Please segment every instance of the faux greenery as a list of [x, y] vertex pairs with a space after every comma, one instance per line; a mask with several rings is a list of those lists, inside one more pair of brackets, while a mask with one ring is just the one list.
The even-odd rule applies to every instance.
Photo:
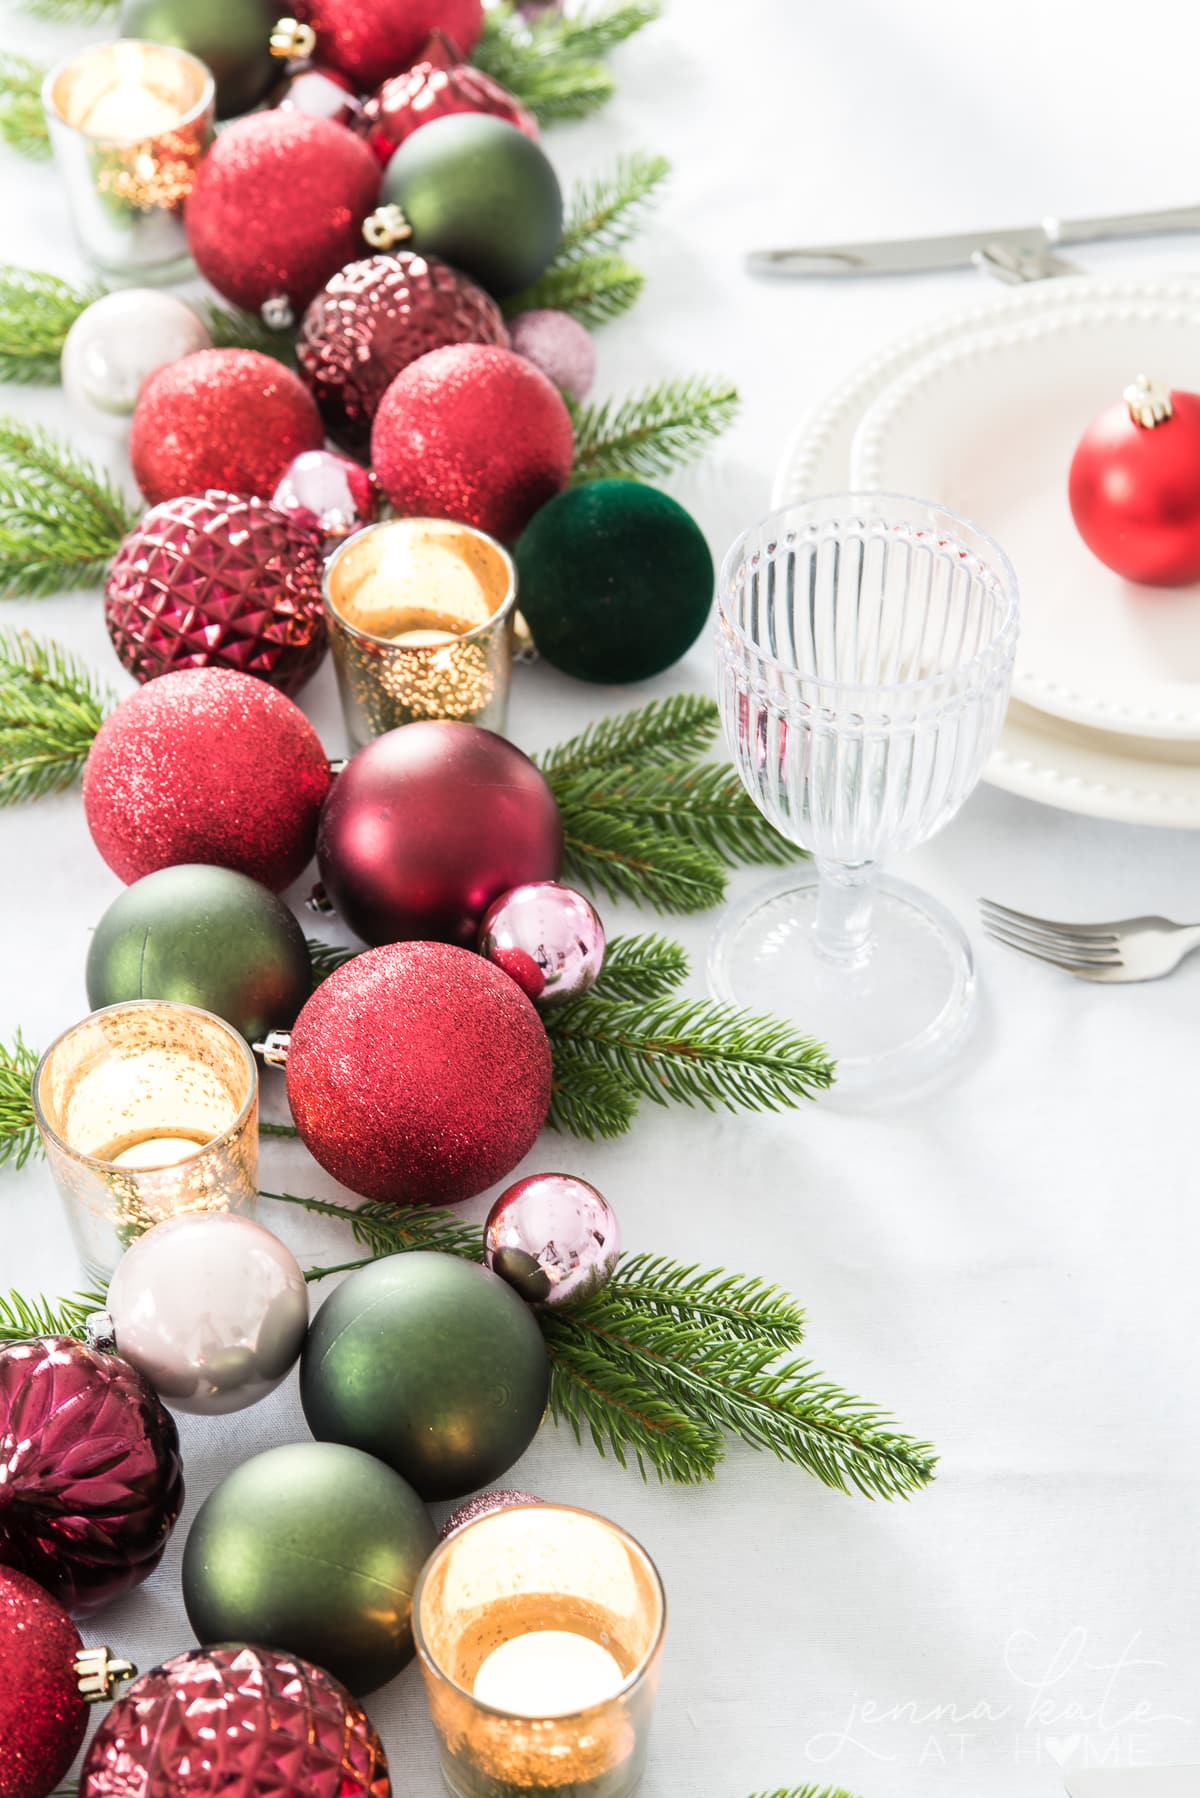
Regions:
[[570, 206], [556, 258], [535, 284], [509, 300], [504, 307], [509, 316], [537, 308], [564, 310], [592, 327], [629, 309], [639, 296], [645, 278], [618, 251], [640, 227], [670, 168], [665, 158], [638, 153], [620, 160], [611, 174], [579, 183]]
[[600, 253], [553, 264], [533, 286], [506, 302], [504, 310], [510, 318], [519, 313], [539, 308], [547, 308], [567, 312], [588, 327], [599, 326], [631, 309], [639, 297], [644, 285], [644, 275], [621, 255]]
[[40, 97], [40, 90], [45, 71], [23, 56], [0, 51], [0, 137], [20, 153], [33, 159], [46, 159], [50, 153], [50, 144]]
[[659, 16], [658, 0], [615, 0], [607, 5], [590, 5], [568, 16], [552, 15], [530, 22], [507, 0], [486, 12], [483, 33], [470, 60], [490, 74], [533, 111], [543, 125], [584, 117], [606, 103], [616, 85], [603, 60], [614, 48]]
[[25, 632], [0, 628], [0, 806], [27, 800], [67, 788], [78, 776], [107, 708], [108, 699], [83, 663], [52, 641], [41, 642]]
[[67, 588], [102, 584], [113, 554], [140, 514], [103, 474], [67, 446], [45, 432], [14, 418], [0, 418], [0, 598], [49, 596]]
[[37, 1054], [26, 1046], [19, 1030], [11, 1046], [0, 1044], [0, 1166], [10, 1161], [19, 1170], [39, 1145], [32, 1103], [32, 1079], [38, 1058]]
[[657, 479], [696, 459], [731, 424], [740, 403], [736, 387], [726, 379], [697, 376], [661, 381], [626, 399], [591, 402], [572, 408], [576, 447], [572, 479], [575, 484], [608, 477]]

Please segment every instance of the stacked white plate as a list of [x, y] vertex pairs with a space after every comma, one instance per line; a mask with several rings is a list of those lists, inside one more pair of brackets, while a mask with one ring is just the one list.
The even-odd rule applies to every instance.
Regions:
[[1108, 572], [1082, 544], [1069, 513], [1066, 478], [1075, 446], [1086, 427], [1142, 371], [1172, 388], [1200, 389], [1200, 280], [1106, 280], [1084, 277], [1041, 282], [944, 319], [883, 351], [804, 419], [788, 449], [774, 488], [777, 507], [824, 492], [874, 489], [918, 495], [962, 512], [998, 539], [1014, 561], [1021, 590], [1022, 630], [1011, 705], [1002, 743], [984, 776], [997, 787], [1071, 811], [1118, 821], [1200, 829], [1200, 588], [1156, 589], [1135, 586]]

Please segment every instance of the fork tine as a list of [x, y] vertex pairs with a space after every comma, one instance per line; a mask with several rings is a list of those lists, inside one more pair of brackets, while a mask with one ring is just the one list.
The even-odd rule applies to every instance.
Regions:
[[1124, 965], [1119, 957], [1101, 959], [1093, 955], [1057, 950], [1047, 945], [1038, 945], [1034, 940], [985, 924], [985, 932], [991, 939], [1024, 955], [1078, 976], [1087, 977], [1121, 969]]
[[1101, 965], [1122, 965], [1121, 945], [1116, 938], [1110, 940], [1058, 937], [1001, 920], [992, 919], [985, 915], [983, 920], [984, 928], [992, 934], [1039, 949], [1062, 960], [1086, 961]]
[[1119, 938], [1110, 923], [1074, 924], [1039, 918], [1002, 905], [987, 898], [981, 898], [979, 903], [982, 910], [1002, 922], [1026, 926], [1038, 931], [1065, 938], [1072, 941], [1087, 938], [1116, 942]]

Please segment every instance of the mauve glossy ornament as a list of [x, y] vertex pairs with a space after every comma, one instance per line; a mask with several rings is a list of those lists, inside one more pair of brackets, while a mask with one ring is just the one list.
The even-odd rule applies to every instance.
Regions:
[[288, 467], [272, 497], [272, 506], [296, 523], [327, 539], [340, 539], [374, 522], [378, 507], [377, 489], [371, 471], [336, 451], [321, 449], [303, 452]]
[[563, 392], [576, 402], [582, 402], [592, 387], [596, 369], [594, 345], [590, 334], [580, 322], [569, 314], [555, 309], [535, 309], [518, 315], [510, 327], [512, 349], [537, 367]]
[[129, 288], [104, 294], [78, 316], [68, 332], [61, 352], [61, 375], [64, 393], [83, 421], [121, 438], [126, 434], [142, 385], [152, 374], [194, 352], [213, 347], [208, 329], [193, 309], [178, 297], [157, 289]]
[[614, 1275], [620, 1252], [620, 1233], [616, 1215], [605, 1197], [587, 1181], [561, 1172], [528, 1176], [509, 1187], [492, 1206], [484, 1226], [485, 1264], [530, 1303], [555, 1308], [581, 1303], [602, 1289]]
[[439, 1533], [439, 1539], [443, 1540], [462, 1527], [494, 1512], [520, 1505], [539, 1505], [545, 1501], [534, 1495], [515, 1489], [500, 1489], [479, 1493], [458, 1506], [444, 1522]]
[[276, 1389], [298, 1358], [308, 1326], [308, 1292], [299, 1264], [283, 1243], [262, 1226], [233, 1212], [179, 1216], [162, 1222], [135, 1242], [121, 1260], [109, 1288], [107, 1306], [114, 1328], [118, 1353], [138, 1369], [172, 1409], [205, 1415], [219, 1415], [244, 1409]]
[[548, 1010], [583, 995], [595, 982], [603, 966], [606, 944], [605, 929], [596, 910], [582, 894], [554, 881], [538, 881], [515, 887], [496, 900], [483, 918], [478, 941], [479, 952], [513, 978], [539, 1009]]

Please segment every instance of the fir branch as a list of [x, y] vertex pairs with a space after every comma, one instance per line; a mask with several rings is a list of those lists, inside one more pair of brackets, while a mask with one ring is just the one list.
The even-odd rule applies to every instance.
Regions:
[[653, 479], [665, 475], [694, 460], [729, 426], [740, 404], [736, 387], [728, 380], [696, 377], [663, 381], [623, 401], [594, 402], [572, 408], [576, 447], [572, 479], [576, 484], [603, 478]]
[[8, 52], [0, 52], [0, 136], [17, 152], [32, 159], [44, 160], [50, 156], [50, 143], [40, 96], [45, 70], [23, 56]]
[[0, 1343], [28, 1340], [32, 1338], [51, 1336], [65, 1336], [83, 1339], [88, 1314], [105, 1307], [105, 1294], [96, 1291], [78, 1292], [68, 1298], [52, 1301], [41, 1296], [29, 1301], [14, 1291], [10, 1291], [7, 1297], [0, 1293]]
[[565, 812], [584, 811], [620, 819], [651, 833], [675, 837], [709, 853], [727, 866], [783, 864], [804, 853], [782, 836], [759, 812], [734, 769], [728, 764], [682, 764], [603, 770], [579, 777], [562, 791], [559, 802]]
[[78, 777], [111, 699], [99, 686], [83, 663], [52, 641], [40, 641], [25, 633], [0, 628], [0, 806], [21, 802], [64, 789]]
[[672, 1400], [647, 1389], [646, 1382], [590, 1350], [586, 1341], [563, 1343], [542, 1324], [551, 1366], [549, 1410], [556, 1423], [567, 1424], [581, 1443], [586, 1432], [600, 1456], [610, 1455], [624, 1468], [631, 1457], [644, 1480], [652, 1468], [661, 1480], [693, 1485], [713, 1478], [724, 1454], [720, 1435], [687, 1415]]
[[616, 936], [608, 942], [601, 974], [592, 992], [595, 998], [646, 1003], [660, 998], [685, 980], [689, 971], [688, 957], [682, 946], [660, 935]]
[[21, 1169], [40, 1145], [32, 1102], [32, 1079], [39, 1058], [36, 1052], [28, 1048], [18, 1029], [11, 1047], [0, 1044], [0, 1167], [11, 1160], [16, 1169]]
[[804, 1313], [782, 1290], [754, 1277], [728, 1274], [721, 1269], [702, 1272], [696, 1265], [684, 1266], [670, 1259], [643, 1253], [624, 1257], [608, 1290], [610, 1302], [618, 1300], [635, 1313], [647, 1311], [709, 1328], [732, 1339], [753, 1341], [781, 1349], [798, 1346], [804, 1336]]
[[[368, 1201], [357, 1207], [288, 1193], [263, 1191], [260, 1196], [276, 1202], [298, 1206], [314, 1214], [337, 1219], [349, 1225], [355, 1240], [370, 1251], [369, 1260], [411, 1250], [433, 1250], [477, 1261], [482, 1259], [482, 1238], [479, 1226], [464, 1224], [447, 1212]], [[315, 1268], [305, 1271], [308, 1281], [318, 1280], [335, 1269]]]
[[260, 1136], [264, 1136], [276, 1138], [299, 1138], [299, 1132], [296, 1126], [288, 1124], [265, 1120], [260, 1118], [258, 1128]]
[[640, 1094], [612, 1070], [598, 1069], [589, 1059], [573, 1056], [567, 1049], [554, 1052], [551, 1100], [546, 1125], [552, 1130], [591, 1141], [623, 1135], [632, 1127], [639, 1106]]
[[623, 897], [665, 912], [690, 913], [711, 908], [724, 900], [726, 885], [722, 864], [706, 852], [664, 835], [646, 832], [635, 823], [619, 817], [564, 805], [561, 809], [564, 835], [563, 878], [617, 899]]
[[270, 328], [261, 318], [252, 313], [210, 302], [203, 307], [201, 315], [216, 348], [244, 348], [268, 355], [290, 367], [295, 367], [294, 341], [290, 333]]
[[308, 938], [306, 940], [312, 965], [314, 986], [318, 985], [347, 962], [353, 959], [362, 951], [340, 945], [326, 943], [318, 939]]
[[0, 265], [0, 381], [51, 384], [59, 382], [61, 349], [69, 329], [84, 309], [106, 291], [100, 284], [79, 287], [46, 272], [27, 270], [11, 265]]
[[618, 0], [612, 5], [592, 7], [568, 16], [551, 16], [528, 23], [509, 2], [487, 9], [482, 35], [472, 56], [473, 61], [533, 110], [543, 125], [586, 116], [603, 104], [615, 90], [615, 81], [600, 59], [659, 15], [657, 0]]
[[714, 742], [719, 729], [719, 713], [716, 703], [705, 695], [684, 694], [653, 700], [638, 708], [627, 710], [590, 723], [581, 733], [535, 757], [560, 801], [565, 783], [597, 770], [620, 769], [631, 765], [658, 766], [699, 758]]
[[0, 418], [0, 597], [45, 597], [71, 587], [98, 585], [105, 579], [109, 562], [139, 515], [104, 475], [51, 436], [14, 418]]
[[644, 285], [644, 275], [622, 256], [605, 253], [579, 257], [554, 263], [531, 286], [505, 301], [502, 308], [507, 318], [532, 310], [547, 308], [566, 312], [587, 326], [596, 327], [630, 310], [639, 297]]
[[637, 234], [671, 169], [666, 157], [637, 153], [619, 159], [612, 173], [577, 184], [564, 226], [555, 263], [617, 250]]

